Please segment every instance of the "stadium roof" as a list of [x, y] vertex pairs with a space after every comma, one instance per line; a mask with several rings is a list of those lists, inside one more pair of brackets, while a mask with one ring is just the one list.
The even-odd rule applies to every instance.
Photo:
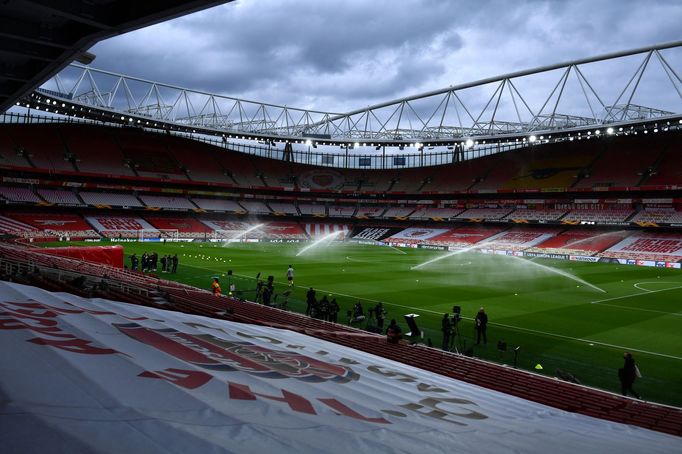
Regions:
[[226, 139], [264, 140], [329, 145], [437, 146], [454, 145], [469, 148], [477, 142], [494, 141], [542, 141], [568, 134], [614, 134], [626, 128], [678, 124], [682, 115], [682, 80], [679, 67], [682, 40], [515, 72], [390, 101], [344, 113], [297, 108], [209, 93], [79, 65], [71, 65], [23, 101], [24, 105], [53, 113], [71, 115], [102, 121], [184, 132], [222, 136]]
[[76, 58], [86, 63], [94, 57], [85, 52], [100, 40], [234, 0], [82, 0], [78, 1], [58, 0], [7, 0], [2, 2], [0, 13], [0, 112], [4, 111], [18, 99], [28, 94]]

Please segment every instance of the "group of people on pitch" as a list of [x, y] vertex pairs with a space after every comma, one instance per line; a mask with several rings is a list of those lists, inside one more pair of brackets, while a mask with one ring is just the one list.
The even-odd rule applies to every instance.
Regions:
[[161, 271], [168, 273], [176, 273], [179, 261], [176, 253], [174, 256], [169, 255], [162, 256], [160, 260], [158, 255], [155, 251], [149, 254], [145, 251], [139, 259], [135, 253], [130, 256], [131, 270], [134, 271], [140, 271], [144, 273], [149, 272], [156, 272], [158, 268], [159, 260], [161, 264]]

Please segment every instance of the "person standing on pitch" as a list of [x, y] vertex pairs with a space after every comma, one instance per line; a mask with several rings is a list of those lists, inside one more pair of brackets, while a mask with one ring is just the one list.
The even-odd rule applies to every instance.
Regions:
[[445, 313], [442, 319], [442, 328], [441, 328], [443, 336], [442, 349], [446, 351], [449, 349], [449, 345], [451, 332], [451, 324], [448, 313]]
[[632, 387], [636, 379], [642, 376], [635, 363], [635, 361], [630, 352], [624, 352], [624, 366], [618, 370], [619, 379], [621, 383], [622, 395], [626, 396], [629, 391], [635, 398], [640, 399], [640, 396]]
[[477, 345], [480, 344], [481, 338], [482, 336], [484, 344], [487, 344], [487, 329], [488, 317], [483, 308], [482, 306], [475, 318], [475, 324], [477, 335]]
[[294, 274], [294, 270], [291, 264], [288, 268], [287, 271], [287, 277], [288, 285], [290, 288], [293, 284]]

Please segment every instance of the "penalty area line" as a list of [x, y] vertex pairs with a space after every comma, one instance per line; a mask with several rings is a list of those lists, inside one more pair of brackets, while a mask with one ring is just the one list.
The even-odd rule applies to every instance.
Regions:
[[644, 291], [645, 292], [615, 297], [605, 299], [592, 301], [590, 304], [598, 304], [604, 302], [612, 301], [621, 299], [625, 299], [634, 297], [667, 291], [678, 289], [682, 288], [682, 286], [673, 287], [664, 289]]

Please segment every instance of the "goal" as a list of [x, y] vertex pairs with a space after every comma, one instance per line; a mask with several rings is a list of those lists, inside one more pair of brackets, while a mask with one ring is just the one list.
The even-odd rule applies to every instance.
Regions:
[[168, 241], [175, 242], [179, 241], [179, 233], [178, 229], [141, 229], [137, 231], [138, 235], [138, 241], [143, 242], [155, 242]]
[[[229, 242], [237, 236], [239, 232], [232, 230], [227, 230], [215, 229], [211, 235], [211, 240], [214, 242]], [[233, 241], [238, 241], [237, 239]]]

